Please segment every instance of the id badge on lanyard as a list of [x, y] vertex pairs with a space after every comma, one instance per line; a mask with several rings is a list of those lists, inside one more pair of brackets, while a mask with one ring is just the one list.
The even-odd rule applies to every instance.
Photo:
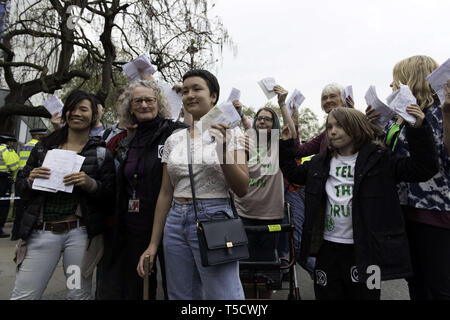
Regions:
[[128, 204], [128, 212], [131, 213], [139, 213], [139, 207], [140, 203], [138, 198], [136, 196], [136, 189], [137, 177], [137, 173], [134, 177], [136, 182], [133, 187], [133, 193], [131, 198], [129, 199]]
[[128, 206], [128, 212], [133, 213], [138, 213], [139, 211], [139, 199], [136, 198], [136, 194], [134, 190], [133, 193], [133, 195], [131, 199], [129, 199]]

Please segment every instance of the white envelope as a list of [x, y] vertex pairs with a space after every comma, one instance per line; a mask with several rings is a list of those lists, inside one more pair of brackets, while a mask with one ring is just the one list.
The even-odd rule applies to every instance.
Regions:
[[350, 106], [346, 104], [346, 98], [350, 96], [354, 102], [354, 99], [353, 90], [351, 85], [350, 85], [345, 88], [344, 89], [342, 93], [342, 98], [343, 102], [348, 106], [346, 107], [350, 107]]
[[265, 78], [257, 82], [258, 84], [261, 88], [266, 96], [269, 100], [276, 96], [276, 94], [273, 90], [273, 88], [276, 84], [275, 79], [271, 77], [267, 77], [269, 78]]
[[47, 109], [50, 114], [51, 115], [52, 115], [57, 112], [60, 117], [62, 112], [63, 106], [64, 106], [62, 102], [59, 98], [55, 96], [52, 96], [50, 97], [44, 101], [44, 107]]
[[444, 86], [450, 78], [450, 59], [449, 59], [443, 63], [440, 67], [435, 70], [429, 75], [425, 78], [430, 84], [437, 94], [439, 98], [441, 106], [444, 103], [445, 99], [444, 90]]
[[305, 98], [301, 92], [299, 90], [295, 89], [291, 95], [288, 99], [286, 103], [286, 105], [289, 110], [291, 117], [294, 111], [294, 104], [297, 109], [298, 109], [303, 102], [304, 102]]
[[240, 90], [236, 89], [237, 88], [232, 88], [231, 92], [227, 100], [227, 102], [233, 102], [235, 100], [240, 100], [241, 93]]
[[410, 89], [407, 85], [400, 84], [400, 88], [387, 97], [386, 100], [389, 106], [394, 112], [400, 116], [406, 121], [412, 125], [414, 125], [416, 121], [416, 118], [408, 113], [407, 114], [406, 107], [412, 104], [416, 104], [417, 102], [416, 98], [415, 98]]
[[137, 58], [132, 61], [125, 64], [121, 67], [131, 82], [141, 79], [138, 68], [139, 69], [141, 69], [144, 75], [151, 75], [155, 73], [156, 71], [155, 67], [151, 64], [150, 60], [147, 54], [142, 54]]
[[368, 106], [369, 104], [375, 111], [376, 112], [380, 114], [380, 118], [376, 121], [376, 124], [380, 126], [383, 129], [392, 118], [394, 116], [395, 112], [391, 109], [378, 98], [376, 93], [375, 86], [371, 85], [373, 86], [370, 86], [365, 95], [365, 99]]

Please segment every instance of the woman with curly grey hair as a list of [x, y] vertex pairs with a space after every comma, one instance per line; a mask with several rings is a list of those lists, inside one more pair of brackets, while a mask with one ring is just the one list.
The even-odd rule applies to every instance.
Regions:
[[[151, 237], [154, 212], [162, 181], [162, 168], [161, 157], [166, 139], [177, 129], [186, 128], [185, 124], [170, 119], [170, 108], [162, 90], [154, 80], [139, 80], [130, 84], [125, 91], [121, 111], [122, 122], [128, 127], [137, 125], [136, 132], [122, 140], [117, 150], [116, 159], [119, 163], [117, 175], [117, 207], [114, 221], [115, 239], [114, 259], [120, 259], [121, 266], [120, 277], [120, 286], [123, 291], [122, 298], [132, 300], [142, 299], [143, 291], [142, 279], [137, 275], [135, 269], [141, 254], [147, 247]], [[149, 294], [150, 299], [156, 299], [156, 268], [155, 264], [150, 277]], [[163, 261], [161, 249], [159, 257]]]

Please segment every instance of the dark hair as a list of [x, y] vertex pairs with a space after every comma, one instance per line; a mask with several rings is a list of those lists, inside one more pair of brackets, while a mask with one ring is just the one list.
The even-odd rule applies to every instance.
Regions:
[[96, 105], [100, 104], [104, 110], [105, 106], [105, 101], [102, 97], [97, 94], [91, 94], [95, 102], [95, 106]]
[[220, 87], [217, 79], [213, 74], [206, 70], [199, 69], [195, 69], [187, 72], [183, 75], [183, 83], [187, 78], [194, 77], [200, 77], [205, 80], [209, 89], [210, 93], [210, 95], [216, 94], [216, 99], [214, 103], [215, 106], [219, 98], [220, 91]]
[[260, 109], [259, 109], [256, 114], [253, 123], [253, 129], [257, 130], [256, 129], [256, 126], [257, 118], [260, 112], [263, 111], [271, 112], [273, 121], [272, 124], [272, 129], [280, 129], [280, 124], [279, 119], [277, 115], [274, 110], [268, 107], [264, 107]]
[[[84, 100], [88, 100], [91, 106], [92, 116], [90, 127], [91, 128], [95, 125], [98, 112], [95, 101], [93, 95], [81, 90], [75, 90], [70, 93], [68, 97], [66, 98], [61, 117], [63, 122], [66, 123], [67, 121], [66, 116], [67, 112], [72, 112], [75, 107], [80, 101]], [[55, 131], [51, 134], [43, 139], [42, 143], [48, 148], [55, 146], [59, 146], [67, 141], [68, 133], [68, 126], [64, 124], [61, 129]]]

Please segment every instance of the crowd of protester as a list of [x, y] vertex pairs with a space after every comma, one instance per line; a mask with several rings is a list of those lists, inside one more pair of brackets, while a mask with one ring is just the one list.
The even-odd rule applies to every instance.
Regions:
[[[445, 85], [445, 101], [441, 101], [425, 78], [439, 66], [431, 57], [415, 56], [400, 61], [393, 67], [392, 91], [407, 84], [418, 102], [405, 108], [417, 120], [412, 125], [397, 115], [383, 129], [376, 124], [379, 114], [369, 105], [364, 113], [357, 110], [351, 97], [342, 97], [343, 87], [336, 83], [325, 84], [320, 99], [322, 109], [327, 115], [324, 131], [307, 142], [299, 141], [298, 112], [290, 114], [286, 104], [287, 91], [279, 84], [274, 87], [281, 113], [283, 126], [274, 109], [266, 107], [258, 109], [252, 123], [243, 113], [243, 102], [236, 100], [232, 102], [242, 120], [239, 126], [232, 128], [221, 122], [208, 129], [213, 142], [207, 142], [195, 124], [219, 102], [220, 87], [216, 76], [205, 70], [189, 70], [173, 88], [182, 94], [183, 119], [173, 121], [170, 107], [163, 90], [151, 76], [136, 81], [116, 94], [118, 123], [108, 126], [100, 120], [106, 105], [99, 96], [79, 90], [72, 91], [65, 101], [61, 117], [56, 114], [51, 118], [55, 129], [51, 134], [36, 136], [32, 144], [26, 144], [20, 166], [10, 165], [18, 159], [6, 160], [9, 137], [1, 135], [0, 177], [14, 177], [20, 201], [12, 239], [18, 241], [14, 260], [17, 266], [16, 280], [10, 299], [40, 299], [62, 255], [65, 275], [69, 277], [68, 266], [80, 266], [81, 285], [67, 288], [66, 299], [110, 299], [141, 300], [144, 294], [145, 257], [149, 257], [149, 275], [148, 298], [155, 300], [157, 290], [157, 272], [161, 272], [164, 298], [179, 300], [203, 299], [238, 300], [254, 297], [243, 289], [239, 272], [239, 261], [205, 267], [201, 262], [189, 173], [187, 163], [191, 156], [199, 220], [206, 221], [226, 219], [233, 216], [233, 204], [244, 226], [275, 225], [285, 223], [291, 218], [295, 225], [297, 262], [313, 277], [316, 299], [380, 299], [380, 288], [368, 288], [368, 267], [379, 266], [381, 280], [406, 279], [411, 300], [450, 299], [450, 78]], [[72, 193], [54, 193], [32, 189], [34, 178], [48, 179], [53, 169], [42, 166], [46, 153], [53, 149], [71, 150], [85, 157], [81, 170], [63, 177], [65, 185], [75, 185]], [[278, 233], [248, 234], [249, 260], [258, 261], [289, 256], [287, 238]], [[290, 205], [292, 216], [287, 218], [286, 201]], [[96, 271], [96, 289], [92, 290], [92, 279]]]

